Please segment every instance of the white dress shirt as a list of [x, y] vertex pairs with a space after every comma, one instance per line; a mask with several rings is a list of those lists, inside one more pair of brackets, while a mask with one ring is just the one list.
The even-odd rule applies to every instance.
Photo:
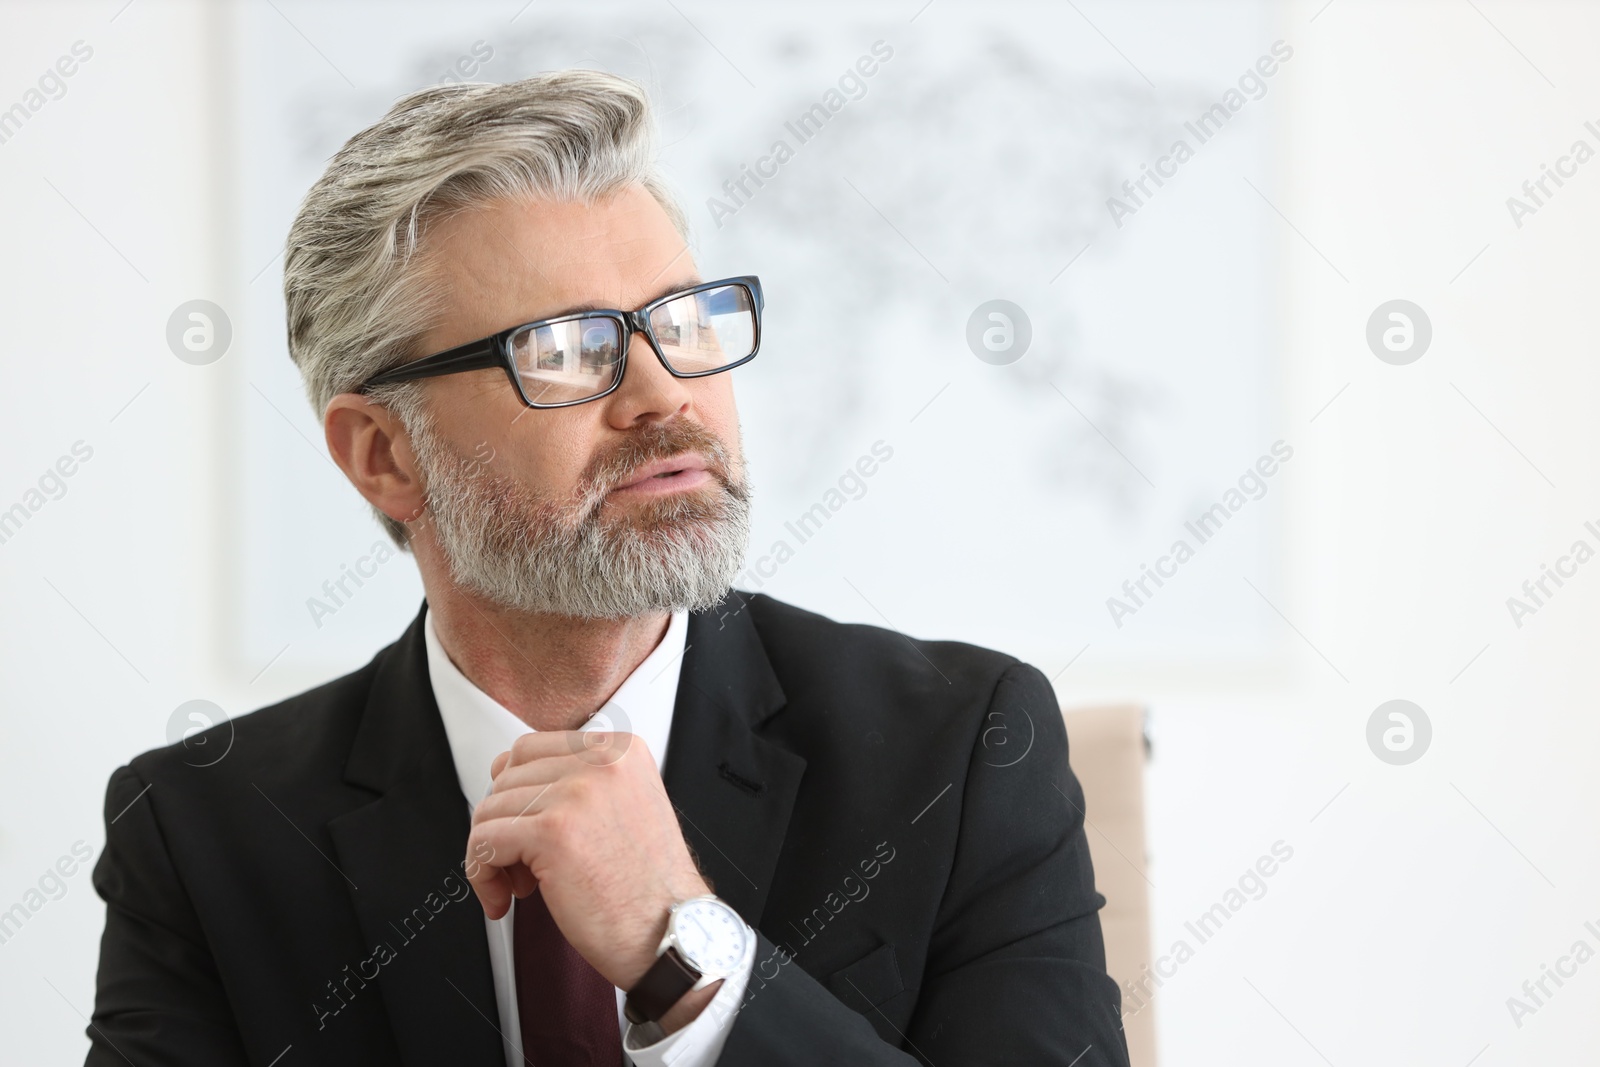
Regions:
[[[492, 760], [520, 736], [534, 731], [464, 676], [440, 644], [429, 609], [424, 625], [430, 681], [443, 721], [462, 793], [473, 807], [490, 792]], [[599, 711], [578, 729], [623, 730], [643, 738], [663, 774], [682, 657], [686, 650], [687, 614], [681, 611], [672, 615], [666, 635]], [[750, 930], [740, 970], [725, 980], [712, 1000], [690, 1024], [663, 1038], [658, 1024], [629, 1025], [622, 1011], [627, 991], [616, 989], [618, 1019], [625, 1054], [636, 1067], [711, 1067], [720, 1056], [732, 1023], [753, 968], [756, 938]], [[513, 953], [514, 908], [498, 921], [485, 917], [491, 964], [507, 1067], [524, 1067]]]

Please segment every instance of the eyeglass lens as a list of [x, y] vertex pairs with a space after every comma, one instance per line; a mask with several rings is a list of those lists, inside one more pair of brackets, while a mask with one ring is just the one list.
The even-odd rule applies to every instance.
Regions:
[[[624, 343], [616, 319], [581, 316], [521, 330], [510, 338], [511, 351], [527, 398], [538, 405], [568, 403], [604, 393], [617, 380]], [[679, 374], [695, 374], [715, 370], [749, 357], [755, 346], [756, 324], [750, 291], [741, 285], [726, 285], [670, 299], [651, 311], [648, 321], [669, 366]]]

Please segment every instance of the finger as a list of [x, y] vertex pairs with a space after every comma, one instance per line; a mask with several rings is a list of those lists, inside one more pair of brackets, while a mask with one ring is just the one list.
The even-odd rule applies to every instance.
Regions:
[[514, 896], [519, 899], [525, 898], [536, 890], [539, 884], [538, 880], [526, 866], [520, 864], [506, 870], [512, 882]]
[[[507, 871], [521, 865], [537, 876], [547, 866], [550, 853], [549, 828], [535, 816], [490, 818], [473, 825], [469, 841], [486, 843], [496, 858], [493, 866], [484, 865], [479, 872], [484, 889], [501, 894], [501, 900], [510, 898], [513, 883]], [[496, 889], [497, 879], [506, 879]], [[474, 888], [479, 885], [480, 879], [473, 879]]]
[[583, 764], [574, 757], [547, 757], [531, 763], [513, 765], [502, 768], [492, 781], [490, 795], [524, 787], [535, 787], [547, 785], [579, 772], [583, 769]]
[[469, 854], [489, 857], [467, 869], [467, 878], [489, 918], [499, 919], [509, 912], [516, 899], [524, 898], [537, 889], [539, 882], [532, 868], [546, 850], [542, 840], [543, 825], [512, 817], [490, 821], [474, 829], [469, 837]]
[[554, 781], [590, 768], [605, 768], [622, 764], [625, 758], [637, 753], [630, 765], [659, 782], [659, 771], [642, 738], [627, 732], [592, 731], [566, 731], [571, 747], [565, 751], [549, 753], [528, 761], [518, 761], [513, 753], [508, 761], [504, 753], [492, 764], [493, 791]]
[[504, 819], [514, 821], [535, 815], [541, 811], [548, 809], [558, 798], [554, 792], [555, 782], [547, 782], [498, 790], [486, 797], [473, 809], [472, 822], [474, 828], [489, 820]]
[[551, 756], [567, 755], [582, 746], [582, 739], [573, 737], [580, 731], [534, 731], [518, 737], [511, 747], [510, 765], [518, 765]]
[[646, 762], [654, 762], [642, 737], [626, 731], [595, 730], [575, 731], [572, 736], [573, 753], [585, 763], [594, 766], [606, 766], [618, 763], [633, 750]]
[[504, 916], [510, 909], [514, 894], [513, 880], [506, 870], [483, 864], [469, 881], [487, 917], [493, 921]]
[[497, 777], [508, 768], [573, 755], [590, 766], [607, 766], [621, 762], [625, 757], [633, 756], [653, 766], [654, 760], [643, 738], [630, 732], [589, 729], [583, 730], [536, 732], [518, 738], [509, 753], [496, 758], [491, 768], [491, 777]]

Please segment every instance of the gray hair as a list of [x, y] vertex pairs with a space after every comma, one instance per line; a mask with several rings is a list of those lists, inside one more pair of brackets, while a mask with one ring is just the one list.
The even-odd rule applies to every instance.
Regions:
[[[628, 79], [590, 69], [543, 73], [508, 84], [444, 84], [416, 91], [400, 99], [380, 121], [347, 140], [306, 196], [288, 234], [284, 272], [288, 346], [319, 419], [334, 395], [351, 391], [371, 376], [419, 356], [418, 344], [440, 309], [440, 287], [419, 252], [430, 223], [469, 206], [509, 197], [593, 203], [638, 182], [657, 200], [687, 243], [688, 222], [655, 164], [655, 124], [644, 88]], [[370, 398], [389, 407], [410, 433], [426, 419], [420, 382], [374, 387]], [[372, 508], [397, 547], [408, 548], [406, 526]]]

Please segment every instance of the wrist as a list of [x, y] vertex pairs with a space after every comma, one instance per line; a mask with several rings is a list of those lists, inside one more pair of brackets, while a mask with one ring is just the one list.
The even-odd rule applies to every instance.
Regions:
[[662, 944], [668, 929], [672, 907], [679, 902], [700, 895], [708, 894], [712, 891], [702, 879], [697, 878], [692, 882], [681, 883], [650, 905], [649, 925], [645, 927], [644, 935], [630, 954], [624, 973], [625, 980], [616, 984], [624, 990], [631, 989], [654, 965], [661, 952]]
[[663, 1035], [673, 1033], [696, 1019], [723, 987], [724, 981], [731, 977], [742, 985], [741, 973], [753, 945], [751, 930], [740, 914], [708, 890], [679, 898], [670, 905], [654, 960], [636, 982], [627, 988], [625, 1015], [635, 1026], [653, 1022]]

